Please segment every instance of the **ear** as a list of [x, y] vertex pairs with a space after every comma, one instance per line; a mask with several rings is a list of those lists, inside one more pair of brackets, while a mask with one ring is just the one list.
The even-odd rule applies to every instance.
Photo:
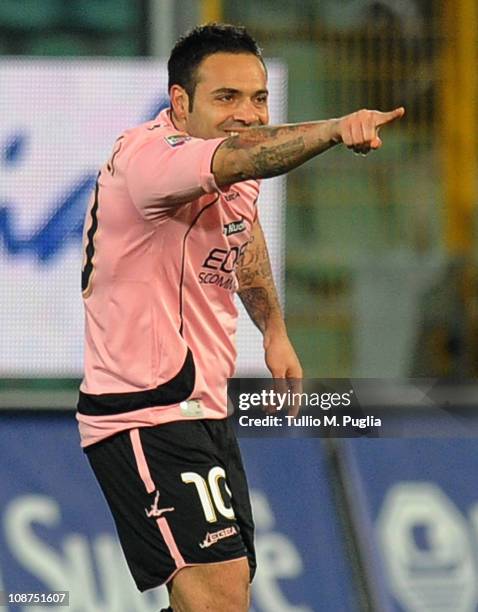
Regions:
[[170, 96], [171, 106], [173, 113], [175, 117], [178, 121], [183, 122], [187, 120], [189, 113], [189, 97], [185, 89], [176, 84], [171, 87], [170, 92]]

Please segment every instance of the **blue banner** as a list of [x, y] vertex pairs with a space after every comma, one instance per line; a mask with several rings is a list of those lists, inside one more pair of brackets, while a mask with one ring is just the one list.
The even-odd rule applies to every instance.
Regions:
[[350, 470], [358, 475], [355, 485], [364, 495], [365, 505], [374, 526], [376, 544], [381, 554], [387, 585], [394, 602], [392, 610], [403, 612], [475, 612], [478, 608], [477, 576], [478, 572], [478, 452], [476, 440], [465, 439], [373, 440], [341, 440], [345, 448]]
[[[164, 588], [140, 595], [128, 572], [106, 504], [80, 448], [75, 419], [71, 413], [36, 414], [30, 413], [1, 413], [0, 418], [0, 478], [2, 494], [0, 501], [0, 590], [22, 592], [70, 591], [70, 610], [77, 612], [156, 612], [168, 601]], [[341, 534], [332, 500], [327, 469], [321, 444], [319, 440], [242, 440], [241, 444], [248, 472], [257, 527], [257, 548], [259, 568], [253, 587], [253, 611], [258, 612], [310, 612], [327, 610], [356, 611], [352, 581], [344, 553]], [[19, 605], [6, 610], [10, 612], [52, 609]]]

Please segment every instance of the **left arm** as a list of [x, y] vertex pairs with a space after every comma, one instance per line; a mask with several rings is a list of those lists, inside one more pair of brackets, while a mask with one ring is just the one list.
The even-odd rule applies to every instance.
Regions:
[[290, 342], [281, 310], [272, 274], [268, 252], [263, 231], [257, 218], [253, 228], [250, 242], [243, 257], [239, 262], [236, 271], [239, 284], [238, 294], [250, 317], [262, 333], [266, 364], [274, 378], [302, 378], [302, 369], [298, 358]]

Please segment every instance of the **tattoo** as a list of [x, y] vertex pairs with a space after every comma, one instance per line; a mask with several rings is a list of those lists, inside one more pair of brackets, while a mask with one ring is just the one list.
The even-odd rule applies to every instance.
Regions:
[[289, 171], [340, 142], [337, 126], [339, 119], [275, 126], [262, 126], [243, 129], [237, 134], [224, 141], [219, 147], [213, 159], [213, 172], [220, 186], [251, 179], [274, 177]]
[[[242, 150], [248, 155], [248, 173], [265, 178], [276, 176], [285, 172], [301, 161], [306, 148], [303, 136], [297, 134], [301, 128], [297, 126], [282, 126], [280, 127], [272, 127], [252, 128], [246, 132], [230, 138], [224, 144], [225, 148], [232, 150]], [[298, 135], [294, 139], [276, 143], [272, 142], [274, 138], [291, 134]]]
[[238, 269], [237, 271], [241, 288], [246, 288], [256, 284], [260, 278], [261, 284], [264, 280], [273, 284], [272, 273], [267, 248], [264, 239], [258, 240], [253, 234], [246, 249], [238, 263]]
[[256, 153], [250, 156], [254, 167], [254, 171], [265, 178], [285, 173], [290, 167], [291, 159], [296, 159], [305, 149], [305, 144], [303, 138], [299, 137], [289, 142], [270, 147], [263, 147]]
[[268, 142], [272, 139], [282, 134], [289, 134], [287, 133], [297, 134], [302, 126], [294, 125], [285, 125], [283, 126], [274, 126], [272, 127], [266, 126], [251, 128], [241, 133], [226, 140], [224, 144], [225, 148], [234, 149], [245, 149], [254, 147], [262, 143]]
[[245, 252], [238, 263], [237, 272], [240, 287], [238, 293], [250, 317], [257, 327], [264, 333], [270, 320], [274, 317], [282, 319], [280, 306], [273, 278], [266, 244], [260, 226], [259, 226], [253, 234]]
[[249, 315], [257, 327], [263, 332], [265, 331], [267, 323], [271, 314], [271, 307], [268, 293], [264, 287], [249, 287], [251, 288], [241, 290], [239, 294], [242, 301]]

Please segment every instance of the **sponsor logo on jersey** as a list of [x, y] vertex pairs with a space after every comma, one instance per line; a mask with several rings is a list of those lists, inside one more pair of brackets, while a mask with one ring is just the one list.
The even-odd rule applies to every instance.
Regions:
[[164, 138], [167, 144], [168, 144], [172, 147], [174, 147], [182, 145], [186, 142], [192, 139], [191, 138], [191, 137], [186, 134], [176, 134], [165, 137]]
[[227, 237], [228, 236], [245, 231], [246, 229], [246, 224], [244, 219], [242, 218], [243, 219], [236, 220], [232, 222], [225, 225], [224, 226], [224, 233]]
[[[200, 271], [198, 278], [200, 284], [211, 285], [215, 285], [223, 289], [231, 291], [236, 291], [238, 287], [236, 278], [233, 273], [239, 260], [243, 256], [249, 242], [247, 241], [239, 246], [234, 246], [229, 249], [224, 249], [216, 247], [211, 250], [202, 264], [202, 267], [212, 271]], [[225, 233], [230, 225], [238, 225], [245, 224], [243, 219], [232, 222], [223, 228]], [[243, 229], [236, 229], [237, 233]]]
[[200, 284], [209, 285], [215, 285], [223, 289], [233, 292], [237, 291], [238, 287], [237, 282], [233, 276], [226, 276], [221, 274], [215, 273], [208, 273], [200, 272], [198, 278]]
[[173, 507], [163, 508], [159, 508], [159, 500], [160, 494], [157, 490], [154, 502], [151, 506], [150, 510], [145, 509], [146, 516], [149, 518], [151, 517], [156, 518], [167, 512], [171, 512], [176, 509]]
[[230, 192], [224, 195], [224, 197], [225, 201], [229, 202], [234, 200], [238, 198], [239, 197], [239, 193], [237, 191], [233, 190], [230, 191]]
[[207, 548], [215, 544], [220, 540], [236, 535], [238, 532], [235, 526], [231, 526], [213, 533], [207, 533], [203, 542], [199, 543], [200, 548]]

